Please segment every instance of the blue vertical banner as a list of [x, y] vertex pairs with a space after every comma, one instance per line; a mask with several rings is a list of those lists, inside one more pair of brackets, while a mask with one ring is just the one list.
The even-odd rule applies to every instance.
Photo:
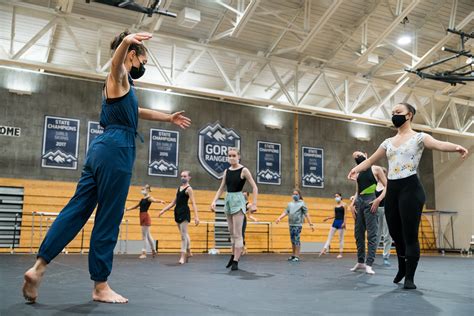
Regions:
[[302, 147], [302, 187], [324, 188], [324, 151], [322, 148], [306, 147]]
[[80, 121], [76, 119], [48, 116], [45, 117], [42, 152], [42, 161], [41, 166], [47, 168], [71, 169], [73, 170], [77, 169], [78, 154], [79, 136]]
[[228, 150], [231, 146], [240, 150], [241, 146], [241, 137], [237, 132], [231, 128], [227, 128], [223, 126], [218, 122], [213, 123], [215, 124], [207, 124], [199, 131], [198, 146], [198, 158], [201, 165], [206, 171], [217, 179], [222, 179], [224, 172], [230, 165], [228, 162]]
[[281, 185], [281, 144], [277, 143], [268, 142], [262, 141], [257, 141], [257, 183], [262, 184]]
[[104, 129], [100, 124], [99, 122], [91, 121], [89, 121], [88, 124], [87, 141], [86, 148], [86, 152], [87, 152], [91, 142], [98, 136], [104, 133]]
[[178, 173], [178, 163], [179, 141], [179, 133], [180, 132], [160, 129], [150, 129], [149, 155], [148, 170], [148, 175], [152, 176], [173, 177], [177, 177]]

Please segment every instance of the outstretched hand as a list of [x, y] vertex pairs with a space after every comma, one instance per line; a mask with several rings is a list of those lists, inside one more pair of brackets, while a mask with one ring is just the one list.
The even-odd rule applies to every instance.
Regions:
[[172, 114], [171, 113], [170, 122], [184, 129], [187, 128], [191, 125], [191, 119], [183, 115], [184, 111], [180, 111]]
[[353, 181], [357, 180], [357, 171], [356, 173], [355, 168], [353, 168], [349, 173], [347, 177], [350, 180], [355, 180]]
[[132, 44], [136, 44], [141, 45], [144, 40], [148, 40], [152, 38], [153, 35], [151, 33], [141, 32], [139, 33], [135, 33], [127, 35], [123, 40], [126, 43], [130, 45]]
[[456, 152], [458, 152], [461, 156], [462, 159], [465, 159], [467, 157], [468, 153], [469, 153], [467, 149], [462, 146], [458, 145], [456, 147]]

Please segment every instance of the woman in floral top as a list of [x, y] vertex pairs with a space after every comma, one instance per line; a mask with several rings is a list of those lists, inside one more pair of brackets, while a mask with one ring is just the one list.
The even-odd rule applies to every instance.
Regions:
[[416, 289], [414, 282], [414, 275], [419, 261], [420, 251], [418, 236], [418, 232], [422, 211], [425, 201], [425, 193], [416, 173], [424, 148], [450, 152], [458, 152], [463, 159], [469, 154], [466, 148], [456, 144], [437, 140], [428, 134], [415, 132], [410, 125], [416, 112], [415, 108], [407, 103], [398, 103], [392, 110], [392, 121], [398, 132], [394, 137], [386, 139], [371, 157], [351, 170], [348, 177], [352, 179], [360, 172], [365, 170], [384, 156], [387, 156], [389, 165], [387, 189], [385, 200], [385, 214], [390, 234], [395, 242], [398, 259], [399, 271], [392, 282], [398, 283], [405, 277], [404, 289]]

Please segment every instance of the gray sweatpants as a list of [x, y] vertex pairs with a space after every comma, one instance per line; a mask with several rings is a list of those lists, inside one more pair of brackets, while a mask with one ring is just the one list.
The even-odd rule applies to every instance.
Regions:
[[[357, 250], [358, 263], [365, 263], [370, 266], [373, 264], [375, 257], [377, 245], [377, 237], [378, 223], [377, 212], [373, 213], [370, 212], [371, 204], [370, 204], [375, 198], [375, 194], [369, 194], [367, 195], [359, 195], [355, 203], [356, 211], [357, 211], [355, 223], [355, 235]], [[366, 230], [367, 232], [367, 242], [368, 244], [367, 259], [365, 253], [365, 240]]]
[[378, 218], [378, 227], [377, 238], [376, 242], [377, 248], [380, 243], [382, 236], [383, 238], [383, 258], [387, 260], [390, 256], [390, 251], [392, 243], [392, 239], [389, 233], [386, 219], [385, 215], [385, 211], [384, 207], [379, 207], [378, 210], [377, 214]]

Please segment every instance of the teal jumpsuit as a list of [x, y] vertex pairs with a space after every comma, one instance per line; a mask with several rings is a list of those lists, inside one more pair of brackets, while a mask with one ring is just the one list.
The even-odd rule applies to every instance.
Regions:
[[81, 230], [97, 206], [90, 244], [89, 257], [89, 270], [92, 281], [105, 282], [112, 271], [113, 253], [117, 240], [120, 226], [123, 216], [125, 203], [130, 184], [135, 155], [135, 140], [138, 123], [138, 101], [133, 88], [133, 82], [129, 74], [130, 91], [120, 98], [110, 99], [103, 97], [100, 123], [106, 130], [91, 143], [86, 158], [81, 177], [78, 183], [75, 194], [57, 217], [41, 244], [38, 255], [48, 263], [56, 257], [64, 248]]

